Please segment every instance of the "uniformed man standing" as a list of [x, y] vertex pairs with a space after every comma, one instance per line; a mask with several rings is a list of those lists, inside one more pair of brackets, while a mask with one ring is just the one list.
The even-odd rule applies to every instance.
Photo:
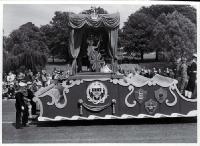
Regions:
[[185, 95], [186, 97], [190, 98], [192, 97], [192, 93], [194, 93], [194, 90], [196, 85], [196, 81], [197, 67], [197, 55], [195, 54], [194, 53], [191, 65], [188, 67], [188, 73], [189, 79], [188, 84], [186, 88]]
[[20, 86], [18, 91], [17, 91], [15, 95], [16, 101], [15, 105], [16, 109], [16, 129], [18, 129], [22, 127], [26, 126], [26, 125], [28, 122], [28, 108], [25, 102], [25, 99], [24, 99], [26, 92], [26, 84], [22, 82], [20, 82], [19, 85]]

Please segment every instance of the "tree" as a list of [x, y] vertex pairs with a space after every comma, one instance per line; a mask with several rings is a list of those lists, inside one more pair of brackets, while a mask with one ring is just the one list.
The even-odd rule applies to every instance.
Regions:
[[121, 35], [121, 42], [123, 46], [124, 46], [126, 51], [130, 53], [135, 52], [140, 52], [141, 54], [141, 60], [143, 60], [143, 56], [144, 52], [151, 52], [152, 50], [153, 49], [149, 47], [149, 43], [151, 39], [152, 33], [153, 28], [156, 22], [155, 19], [143, 13], [137, 12], [135, 13], [130, 15], [127, 22], [125, 22], [125, 24], [123, 28], [123, 31]]
[[150, 44], [155, 47], [157, 46], [157, 49], [161, 49], [168, 53], [168, 58], [171, 59], [175, 59], [181, 57], [187, 57], [191, 56], [195, 51], [196, 53], [197, 44], [197, 40], [196, 36], [197, 36], [196, 32], [196, 28], [195, 24], [190, 21], [191, 20], [187, 18], [183, 15], [177, 11], [175, 11], [171, 14], [161, 14], [157, 19], [157, 23], [153, 31], [153, 36], [154, 40]]
[[150, 15], [155, 19], [160, 16], [160, 14], [164, 13], [165, 14], [167, 15], [169, 12], [170, 14], [176, 11], [180, 13], [186, 17], [186, 18], [190, 19], [190, 21], [196, 25], [196, 9], [193, 7], [189, 5], [152, 5], [149, 7], [142, 7], [139, 11], [139, 12], [144, 13]]
[[46, 57], [48, 52], [48, 48], [45, 43], [45, 37], [43, 33], [39, 30], [40, 29], [30, 22], [29, 22], [19, 27], [21, 28], [18, 29], [13, 31], [9, 36], [10, 37], [4, 37], [4, 44], [3, 48], [4, 52], [4, 67], [7, 69], [4, 71], [15, 70], [16, 70], [23, 66], [27, 69], [32, 69], [36, 73], [38, 66], [39, 68], [44, 67], [47, 62], [47, 58]]
[[48, 46], [50, 50], [50, 54], [53, 56], [53, 59], [55, 55], [56, 56], [60, 58], [64, 58], [66, 61], [66, 62], [70, 60], [70, 56], [68, 51], [69, 47], [69, 25], [68, 27], [69, 16], [68, 16], [70, 12], [61, 12], [57, 11], [56, 13], [55, 11], [55, 16], [53, 17], [51, 23], [43, 26], [41, 26], [40, 30], [45, 34], [47, 41], [47, 46]]

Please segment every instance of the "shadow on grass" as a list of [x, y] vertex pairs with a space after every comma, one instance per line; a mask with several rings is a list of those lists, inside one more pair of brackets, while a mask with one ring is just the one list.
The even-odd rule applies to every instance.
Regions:
[[118, 119], [100, 120], [102, 119], [94, 120], [83, 120], [71, 121], [67, 120], [59, 121], [50, 121], [44, 122], [34, 121], [31, 123], [38, 126], [36, 127], [50, 127], [67, 126], [82, 126], [99, 125], [140, 125], [157, 124], [167, 124], [184, 123], [196, 123], [197, 121], [197, 117], [193, 117], [185, 118], [182, 117], [178, 118], [166, 118], [154, 119], [150, 118], [146, 119]]

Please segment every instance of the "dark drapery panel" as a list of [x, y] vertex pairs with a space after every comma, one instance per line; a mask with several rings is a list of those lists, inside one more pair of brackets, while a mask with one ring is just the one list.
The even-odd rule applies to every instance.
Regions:
[[109, 30], [108, 34], [109, 32], [109, 47], [110, 45], [109, 49], [109, 53], [112, 58], [112, 59], [116, 58], [117, 47], [118, 41], [118, 29], [112, 29], [114, 30]]
[[70, 32], [69, 44], [70, 48], [70, 53], [73, 58], [72, 67], [72, 74], [75, 74], [77, 70], [77, 58], [79, 54], [82, 41], [83, 31], [84, 30], [78, 29], [71, 29]]

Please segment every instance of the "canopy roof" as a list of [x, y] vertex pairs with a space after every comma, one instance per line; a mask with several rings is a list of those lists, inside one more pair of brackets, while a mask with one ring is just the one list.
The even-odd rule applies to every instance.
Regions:
[[111, 14], [99, 14], [97, 18], [96, 19], [92, 18], [92, 16], [88, 14], [70, 14], [69, 17], [69, 26], [75, 29], [81, 28], [85, 26], [93, 27], [96, 28], [101, 27], [105, 27], [109, 29], [114, 29], [118, 27], [119, 27], [120, 21], [120, 17], [119, 13], [115, 13]]

